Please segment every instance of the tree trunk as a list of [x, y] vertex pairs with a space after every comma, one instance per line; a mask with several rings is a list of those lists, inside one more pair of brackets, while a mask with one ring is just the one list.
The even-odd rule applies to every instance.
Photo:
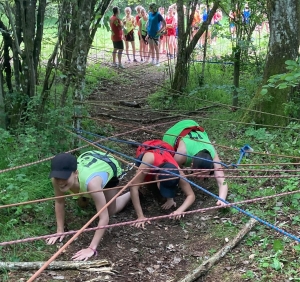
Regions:
[[36, 17], [35, 13], [37, 1], [20, 1], [21, 7], [21, 14], [22, 26], [24, 45], [24, 49], [25, 57], [23, 61], [23, 67], [24, 73], [23, 86], [22, 86], [24, 94], [30, 97], [36, 96], [35, 95], [36, 75], [34, 63], [34, 54], [33, 56], [34, 48], [34, 42], [36, 23]]
[[[12, 71], [10, 63], [10, 58], [9, 51], [12, 46], [12, 39], [10, 33], [9, 33], [7, 28], [1, 20], [0, 21], [0, 28], [2, 35], [4, 44], [3, 45], [3, 67], [5, 74], [5, 79], [7, 86], [9, 92], [11, 93], [13, 92], [12, 81]], [[4, 96], [3, 94], [3, 98], [4, 100]], [[1, 71], [2, 73], [2, 68]]]
[[238, 91], [240, 79], [240, 66], [241, 54], [241, 50], [240, 46], [235, 46], [237, 47], [233, 48], [234, 58], [234, 79], [233, 77], [234, 87], [232, 103], [233, 109], [237, 109], [236, 108], [238, 105], [238, 97], [239, 91]]
[[2, 70], [2, 65], [0, 65], [0, 128], [6, 129], [6, 124], [5, 120], [6, 114], [5, 110], [4, 97], [4, 87], [3, 89], [4, 82]]
[[46, 4], [46, 0], [40, 0], [39, 2], [37, 15], [36, 32], [35, 38], [34, 41], [33, 58], [34, 64], [34, 71], [36, 75], [36, 85], [38, 82], [38, 72], [37, 70], [40, 58], [41, 48], [43, 35], [44, 27], [45, 14]]
[[[267, 7], [269, 16], [270, 36], [266, 61], [263, 77], [262, 85], [266, 85], [270, 76], [286, 72], [285, 61], [290, 60], [294, 60], [297, 58], [299, 45], [300, 32], [299, 27], [299, 14], [297, 14], [300, 5], [299, 0], [268, 0]], [[285, 111], [284, 104], [288, 102], [288, 98], [290, 90], [289, 88], [284, 89], [270, 88], [265, 96], [261, 95], [262, 86], [260, 86], [257, 91], [249, 107], [249, 110], [255, 109], [261, 112], [252, 114], [248, 111], [244, 116], [243, 121], [251, 121], [253, 120], [257, 123], [272, 125], [278, 125], [285, 126], [288, 122], [288, 118], [276, 117], [274, 115], [281, 115], [286, 116]], [[272, 115], [261, 113], [263, 112], [271, 113]]]
[[187, 81], [189, 70], [189, 61], [192, 53], [196, 45], [203, 33], [207, 30], [210, 23], [215, 12], [219, 5], [220, 0], [214, 2], [213, 8], [210, 11], [207, 21], [202, 23], [202, 24], [198, 31], [193, 38], [188, 44], [187, 39], [190, 33], [192, 21], [194, 15], [196, 2], [190, 5], [192, 8], [192, 12], [190, 16], [187, 21], [186, 30], [184, 30], [184, 26], [183, 1], [181, 0], [177, 1], [178, 23], [178, 47], [177, 62], [175, 68], [174, 79], [171, 85], [172, 90], [183, 92], [187, 85]]

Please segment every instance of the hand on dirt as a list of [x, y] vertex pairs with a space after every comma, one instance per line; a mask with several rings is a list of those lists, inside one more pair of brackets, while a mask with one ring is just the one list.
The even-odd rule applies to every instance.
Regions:
[[[140, 228], [145, 229], [145, 225], [146, 223], [151, 224], [151, 222], [149, 221], [144, 221], [142, 222], [137, 222], [132, 224], [132, 226], [139, 228], [142, 227]], [[137, 219], [137, 221], [143, 219], [148, 219], [145, 217], [141, 217]]]
[[182, 217], [183, 219], [184, 215], [179, 214], [182, 212], [175, 211], [171, 213], [172, 214], [169, 214], [173, 216], [170, 218], [177, 220], [181, 218]]
[[176, 207], [176, 202], [172, 199], [174, 198], [168, 198], [166, 202], [161, 206], [163, 210], [164, 209], [169, 209], [173, 206]]
[[218, 206], [223, 206], [227, 204], [223, 202], [224, 201], [218, 200], [216, 204]]
[[64, 240], [65, 235], [60, 236], [54, 237], [53, 237], [46, 239], [46, 243], [49, 245], [51, 245], [55, 244], [58, 239], [59, 239], [59, 242], [62, 242], [63, 238]]
[[94, 255], [94, 251], [92, 249], [88, 248], [84, 249], [83, 249], [77, 252], [72, 258], [74, 261], [86, 261], [86, 260]]

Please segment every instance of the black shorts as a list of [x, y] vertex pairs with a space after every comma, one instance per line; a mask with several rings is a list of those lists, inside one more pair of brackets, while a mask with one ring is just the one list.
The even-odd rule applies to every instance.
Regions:
[[122, 49], [124, 49], [124, 45], [123, 40], [119, 41], [113, 41], [113, 45], [114, 49], [124, 50]]
[[134, 41], [134, 32], [132, 29], [130, 32], [125, 35], [125, 41], [132, 42]]
[[148, 40], [147, 42], [146, 37], [148, 35], [142, 35], [142, 37], [141, 35], [142, 39], [147, 46], [148, 42]]
[[111, 188], [115, 187], [119, 184], [119, 180], [118, 178], [114, 176], [114, 177], [111, 178], [105, 186], [104, 188]]

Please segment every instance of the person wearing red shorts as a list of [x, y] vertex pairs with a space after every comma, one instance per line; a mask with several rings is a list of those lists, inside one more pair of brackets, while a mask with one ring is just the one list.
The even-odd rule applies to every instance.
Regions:
[[167, 30], [166, 39], [168, 52], [168, 56], [170, 56], [170, 58], [174, 58], [172, 57], [175, 56], [175, 48], [176, 24], [176, 20], [174, 16], [174, 12], [172, 7], [169, 7], [167, 15], [165, 19], [166, 23], [166, 32]]
[[[135, 20], [136, 26], [139, 27], [140, 25], [140, 20], [142, 16], [141, 13], [141, 9], [142, 11], [143, 7], [139, 5], [137, 6], [136, 6], [135, 10], [137, 14], [136, 13]], [[138, 27], [138, 32], [139, 46], [139, 50], [141, 61], [143, 61], [142, 46], [143, 42], [142, 41], [140, 30]]]

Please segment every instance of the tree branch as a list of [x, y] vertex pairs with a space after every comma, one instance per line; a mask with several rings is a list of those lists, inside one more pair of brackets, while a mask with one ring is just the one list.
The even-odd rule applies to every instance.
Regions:
[[178, 282], [190, 282], [194, 281], [198, 278], [203, 275], [216, 263], [222, 258], [238, 244], [243, 238], [253, 227], [257, 222], [255, 219], [251, 218], [244, 226], [233, 240], [227, 244], [215, 254], [207, 260], [203, 262], [200, 266], [193, 270], [183, 279]]
[[23, 52], [21, 51], [20, 46], [19, 44], [17, 35], [14, 22], [13, 19], [12, 14], [9, 3], [8, 4], [8, 0], [6, 0], [6, 7], [8, 14], [9, 20], [11, 24], [15, 40], [13, 41], [15, 41], [15, 45], [18, 53], [22, 56], [23, 56]]

